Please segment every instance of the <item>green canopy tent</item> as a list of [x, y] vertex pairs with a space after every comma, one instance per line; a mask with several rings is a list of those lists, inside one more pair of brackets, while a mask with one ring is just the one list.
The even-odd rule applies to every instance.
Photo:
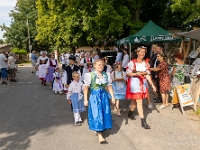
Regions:
[[149, 43], [166, 42], [170, 42], [181, 41], [181, 39], [176, 37], [173, 37], [171, 33], [169, 31], [165, 30], [157, 25], [152, 21], [150, 20], [142, 29], [135, 34], [134, 35], [130, 35], [129, 38], [129, 42], [132, 43], [141, 43], [141, 44], [145, 43]]
[[122, 39], [117, 41], [117, 45], [129, 44], [129, 53], [131, 53], [131, 44], [145, 44], [150, 43], [167, 42], [172, 42], [181, 41], [181, 38], [175, 37], [173, 37], [171, 33], [169, 31], [165, 30], [156, 24], [152, 21], [150, 20], [142, 29], [135, 34]]
[[166, 42], [181, 41], [181, 38], [173, 37], [169, 31], [163, 29], [157, 25], [152, 21], [150, 20], [142, 29], [135, 34], [117, 41], [117, 45], [121, 45], [130, 43], [137, 44], [135, 43], [140, 44], [153, 43], [162, 42]]

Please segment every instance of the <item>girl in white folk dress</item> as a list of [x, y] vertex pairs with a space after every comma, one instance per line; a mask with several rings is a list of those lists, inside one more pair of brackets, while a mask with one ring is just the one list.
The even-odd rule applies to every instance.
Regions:
[[74, 117], [75, 121], [75, 125], [80, 126], [82, 125], [82, 120], [80, 115], [80, 111], [81, 112], [85, 111], [85, 109], [83, 97], [83, 83], [79, 80], [80, 78], [80, 73], [76, 71], [75, 70], [72, 74], [73, 81], [69, 84], [67, 96], [68, 103], [71, 104], [72, 104], [73, 108]]
[[55, 91], [55, 95], [58, 91], [60, 95], [61, 93], [62, 95], [63, 85], [62, 84], [60, 70], [58, 66], [56, 69], [55, 67], [55, 72], [53, 74], [54, 81], [53, 82], [53, 91]]

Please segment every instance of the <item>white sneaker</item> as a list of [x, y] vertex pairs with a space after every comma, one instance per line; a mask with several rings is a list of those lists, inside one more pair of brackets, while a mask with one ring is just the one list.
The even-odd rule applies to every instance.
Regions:
[[153, 109], [153, 105], [151, 103], [148, 105], [148, 109]]
[[62, 94], [61, 90], [60, 92], [59, 90], [59, 94]]
[[55, 91], [55, 94], [57, 94], [57, 91]]

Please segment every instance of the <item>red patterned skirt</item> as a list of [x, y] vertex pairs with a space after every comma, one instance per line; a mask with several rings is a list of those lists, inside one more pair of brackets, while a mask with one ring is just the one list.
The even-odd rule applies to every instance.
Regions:
[[126, 92], [126, 98], [129, 99], [135, 99], [133, 100], [143, 99], [148, 97], [148, 87], [146, 78], [142, 77], [131, 77], [133, 78], [129, 78], [128, 80]]

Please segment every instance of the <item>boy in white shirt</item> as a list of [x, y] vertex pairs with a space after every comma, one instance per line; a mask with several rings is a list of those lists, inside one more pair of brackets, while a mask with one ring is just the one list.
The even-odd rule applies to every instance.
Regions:
[[76, 71], [75, 70], [72, 74], [73, 81], [69, 84], [68, 92], [67, 95], [67, 99], [69, 104], [72, 104], [73, 108], [74, 117], [75, 121], [75, 125], [80, 126], [82, 125], [82, 120], [80, 115], [80, 111], [81, 112], [85, 111], [85, 109], [83, 97], [83, 84], [80, 80], [79, 82], [80, 77], [80, 73]]

